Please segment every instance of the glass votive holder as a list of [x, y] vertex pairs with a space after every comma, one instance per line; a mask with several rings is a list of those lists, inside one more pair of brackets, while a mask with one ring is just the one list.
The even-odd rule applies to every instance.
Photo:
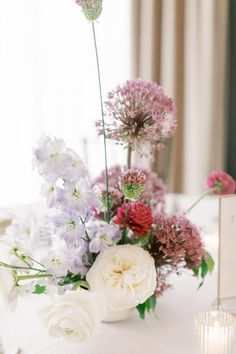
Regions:
[[195, 327], [197, 339], [197, 354], [234, 354], [235, 338], [236, 320], [231, 314], [221, 311], [215, 310], [217, 311], [210, 311], [201, 313], [195, 316]]

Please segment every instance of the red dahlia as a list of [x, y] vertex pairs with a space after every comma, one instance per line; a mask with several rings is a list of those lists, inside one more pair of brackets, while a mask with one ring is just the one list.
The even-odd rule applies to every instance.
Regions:
[[125, 203], [119, 208], [116, 215], [113, 220], [114, 223], [120, 226], [128, 226], [132, 230], [135, 235], [144, 236], [144, 238], [151, 229], [153, 221], [153, 217], [150, 208], [146, 205], [142, 203], [138, 202], [134, 202], [129, 204]]

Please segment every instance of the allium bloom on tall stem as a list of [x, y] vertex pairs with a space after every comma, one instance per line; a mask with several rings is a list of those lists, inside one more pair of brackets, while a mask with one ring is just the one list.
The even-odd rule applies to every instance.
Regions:
[[219, 195], [234, 194], [236, 190], [236, 182], [230, 175], [223, 171], [219, 170], [220, 171], [213, 171], [208, 177], [206, 183], [207, 188], [214, 189], [213, 193], [217, 195]]
[[[106, 110], [106, 114], [110, 121], [107, 125], [106, 130], [106, 134], [107, 138], [115, 140], [126, 147], [136, 151], [141, 155], [147, 155], [151, 147], [160, 149], [163, 145], [162, 139], [172, 137], [176, 128], [176, 122], [174, 118], [175, 108], [172, 99], [165, 95], [162, 87], [151, 81], [138, 80], [128, 80], [123, 86], [119, 86], [108, 94], [108, 100], [105, 104]], [[102, 134], [102, 121], [97, 122], [99, 134]]]
[[181, 263], [191, 269], [200, 266], [204, 251], [200, 233], [196, 226], [191, 223], [184, 215], [170, 215], [160, 214], [155, 219], [156, 230], [153, 233], [153, 240], [150, 248], [150, 252], [154, 259], [157, 267], [167, 264], [175, 266]]
[[146, 180], [146, 176], [141, 170], [135, 169], [128, 169], [123, 172], [123, 173], [121, 177], [121, 188], [124, 193], [126, 199], [133, 201], [138, 200], [142, 193], [144, 189], [144, 187]]
[[135, 235], [140, 236], [146, 236], [152, 227], [153, 217], [150, 208], [146, 205], [142, 203], [138, 202], [134, 202], [130, 204], [125, 203], [119, 208], [116, 216], [114, 217], [113, 222], [118, 225], [122, 227], [128, 227], [132, 230]]
[[77, 4], [82, 8], [82, 12], [83, 12], [85, 16], [88, 21], [94, 21], [101, 15], [102, 9], [102, 0], [75, 0], [76, 4]]

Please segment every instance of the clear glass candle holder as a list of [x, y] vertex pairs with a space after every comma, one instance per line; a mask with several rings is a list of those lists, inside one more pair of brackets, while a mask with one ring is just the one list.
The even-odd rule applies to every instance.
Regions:
[[196, 315], [195, 320], [195, 325], [197, 340], [197, 354], [231, 354], [235, 353], [235, 329], [236, 321], [234, 317], [228, 313], [221, 311], [208, 311]]

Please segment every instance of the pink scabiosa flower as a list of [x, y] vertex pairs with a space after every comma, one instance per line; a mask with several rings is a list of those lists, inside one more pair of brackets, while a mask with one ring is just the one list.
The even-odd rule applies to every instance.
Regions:
[[128, 169], [123, 172], [123, 173], [121, 177], [121, 188], [124, 193], [126, 199], [133, 201], [138, 200], [142, 193], [144, 189], [144, 187], [146, 180], [146, 176], [141, 170], [135, 169]]
[[139, 202], [134, 202], [130, 204], [124, 203], [118, 210], [117, 215], [113, 218], [113, 222], [118, 225], [122, 227], [128, 226], [132, 230], [135, 235], [145, 237], [152, 228], [153, 217], [150, 208], [144, 204]]
[[[106, 134], [107, 138], [115, 140], [126, 147], [136, 151], [141, 155], [147, 155], [151, 147], [160, 149], [163, 145], [162, 139], [172, 137], [176, 128], [176, 122], [174, 118], [175, 108], [174, 104], [171, 98], [167, 97], [163, 91], [162, 87], [151, 81], [137, 79], [135, 80], [128, 80], [123, 86], [119, 86], [108, 94], [108, 100], [105, 104], [106, 110], [106, 114], [110, 120], [106, 128]], [[99, 134], [102, 134], [102, 122], [98, 120], [97, 124]]]
[[100, 15], [102, 11], [102, 0], [75, 0], [76, 4], [78, 4], [81, 8], [85, 16], [88, 21], [95, 21]]
[[169, 215], [161, 214], [156, 217], [155, 222], [156, 229], [153, 233], [153, 240], [149, 250], [155, 261], [157, 267], [165, 265], [171, 265], [176, 267], [180, 264], [188, 268], [193, 269], [200, 266], [204, 251], [199, 231], [196, 226], [191, 223], [184, 215]]
[[219, 195], [234, 194], [236, 189], [236, 182], [230, 175], [223, 171], [219, 170], [220, 171], [213, 171], [208, 177], [206, 183], [206, 187], [212, 189], [214, 194]]

